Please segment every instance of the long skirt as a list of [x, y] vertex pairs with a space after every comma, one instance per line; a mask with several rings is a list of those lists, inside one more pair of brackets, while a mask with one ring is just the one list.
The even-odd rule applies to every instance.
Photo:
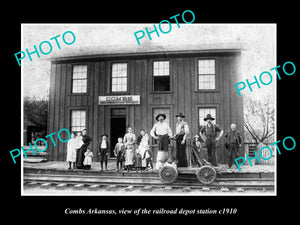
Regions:
[[86, 150], [86, 148], [82, 147], [81, 148], [77, 150], [76, 166], [78, 169], [83, 169], [84, 165], [83, 166], [84, 156], [85, 158], [84, 154]]

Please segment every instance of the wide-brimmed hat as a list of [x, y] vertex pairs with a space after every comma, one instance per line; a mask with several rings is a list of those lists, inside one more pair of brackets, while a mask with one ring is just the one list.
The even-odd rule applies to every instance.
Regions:
[[158, 122], [158, 119], [161, 115], [164, 119], [163, 120], [167, 119], [166, 118], [166, 115], [164, 114], [158, 114], [155, 118]]
[[214, 120], [216, 119], [214, 118], [209, 114], [207, 114], [207, 115], [204, 119], [205, 122], [207, 119]]
[[185, 115], [181, 112], [179, 112], [176, 116], [176, 117], [180, 117], [185, 118]]

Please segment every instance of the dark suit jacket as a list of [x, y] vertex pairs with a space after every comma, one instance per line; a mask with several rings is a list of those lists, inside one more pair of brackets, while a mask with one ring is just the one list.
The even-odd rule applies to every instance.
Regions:
[[102, 141], [101, 139], [98, 144], [98, 151], [100, 154], [104, 153], [108, 153], [110, 148], [110, 146], [108, 140], [106, 140], [106, 147], [107, 145], [106, 149], [101, 149], [101, 145]]

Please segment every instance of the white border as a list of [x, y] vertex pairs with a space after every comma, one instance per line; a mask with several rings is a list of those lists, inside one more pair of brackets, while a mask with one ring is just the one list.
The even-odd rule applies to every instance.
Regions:
[[[24, 174], [23, 165], [23, 154], [21, 154], [21, 183], [20, 181], [21, 187], [21, 196], [277, 196], [277, 151], [273, 151], [276, 152], [275, 157], [275, 164], [274, 162], [275, 169], [274, 174], [275, 172], [275, 186], [274, 193], [268, 194], [262, 192], [260, 193], [254, 193], [240, 194], [220, 193], [210, 194], [208, 193], [195, 195], [187, 193], [188, 194], [171, 193], [173, 194], [164, 193], [160, 193], [152, 194], [154, 193], [140, 194], [133, 194], [128, 193], [120, 194], [114, 194], [114, 192], [107, 194], [96, 194], [92, 191], [89, 191], [94, 194], [50, 194], [46, 195], [42, 194], [32, 194], [24, 193], [23, 186], [23, 172]], [[40, 24], [36, 23], [30, 24], [32, 23], [21, 23], [21, 49], [24, 49], [23, 42], [23, 25], [44, 25], [67, 26], [74, 25], [78, 26], [79, 25], [86, 26], [105, 25], [109, 26], [126, 25], [137, 25], [137, 30], [142, 27], [150, 24], [134, 24], [136, 23], [128, 24], [113, 24], [105, 23], [101, 24], [97, 23], [93, 24], [77, 23], [64, 24], [56, 23], [44, 23]], [[219, 26], [230, 25], [257, 25], [255, 26], [264, 25], [275, 25], [275, 53], [274, 57], [275, 67], [277, 64], [277, 23], [265, 23], [261, 24], [251, 23], [226, 23], [222, 24], [214, 23], [202, 23], [205, 25]], [[23, 135], [24, 131], [24, 125], [23, 114], [24, 106], [23, 102], [24, 92], [24, 87], [23, 85], [24, 81], [23, 72], [23, 68], [21, 65], [21, 143], [23, 147], [24, 139]], [[276, 101], [275, 108], [275, 140], [277, 140], [277, 79], [273, 79], [275, 80], [275, 103]], [[199, 25], [203, 25], [198, 23], [193, 23]], [[56, 191], [59, 192], [59, 190]]]

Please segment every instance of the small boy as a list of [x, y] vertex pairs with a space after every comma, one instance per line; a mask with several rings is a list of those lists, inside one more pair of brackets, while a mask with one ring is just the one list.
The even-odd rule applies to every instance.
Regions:
[[153, 169], [152, 156], [153, 156], [152, 152], [150, 148], [146, 149], [145, 153], [144, 151], [143, 159], [146, 159], [146, 170], [148, 169], [148, 165], [150, 164], [152, 171]]
[[91, 169], [92, 160], [93, 156], [93, 154], [90, 150], [89, 147], [85, 153], [84, 152], [85, 157], [83, 162], [84, 168], [84, 169], [89, 170]]
[[99, 143], [99, 150], [98, 155], [100, 156], [101, 170], [102, 172], [103, 170], [103, 162], [105, 162], [105, 169], [107, 170], [108, 155], [109, 151], [109, 143], [107, 139], [109, 135], [103, 134], [101, 135], [101, 139]]
[[124, 158], [125, 151], [125, 147], [122, 141], [124, 140], [122, 139], [124, 138], [120, 137], [118, 138], [118, 142], [115, 146], [114, 151], [114, 155], [116, 156], [117, 162], [116, 160], [117, 165], [117, 169], [118, 171], [121, 170], [123, 165], [122, 165], [125, 159]]

